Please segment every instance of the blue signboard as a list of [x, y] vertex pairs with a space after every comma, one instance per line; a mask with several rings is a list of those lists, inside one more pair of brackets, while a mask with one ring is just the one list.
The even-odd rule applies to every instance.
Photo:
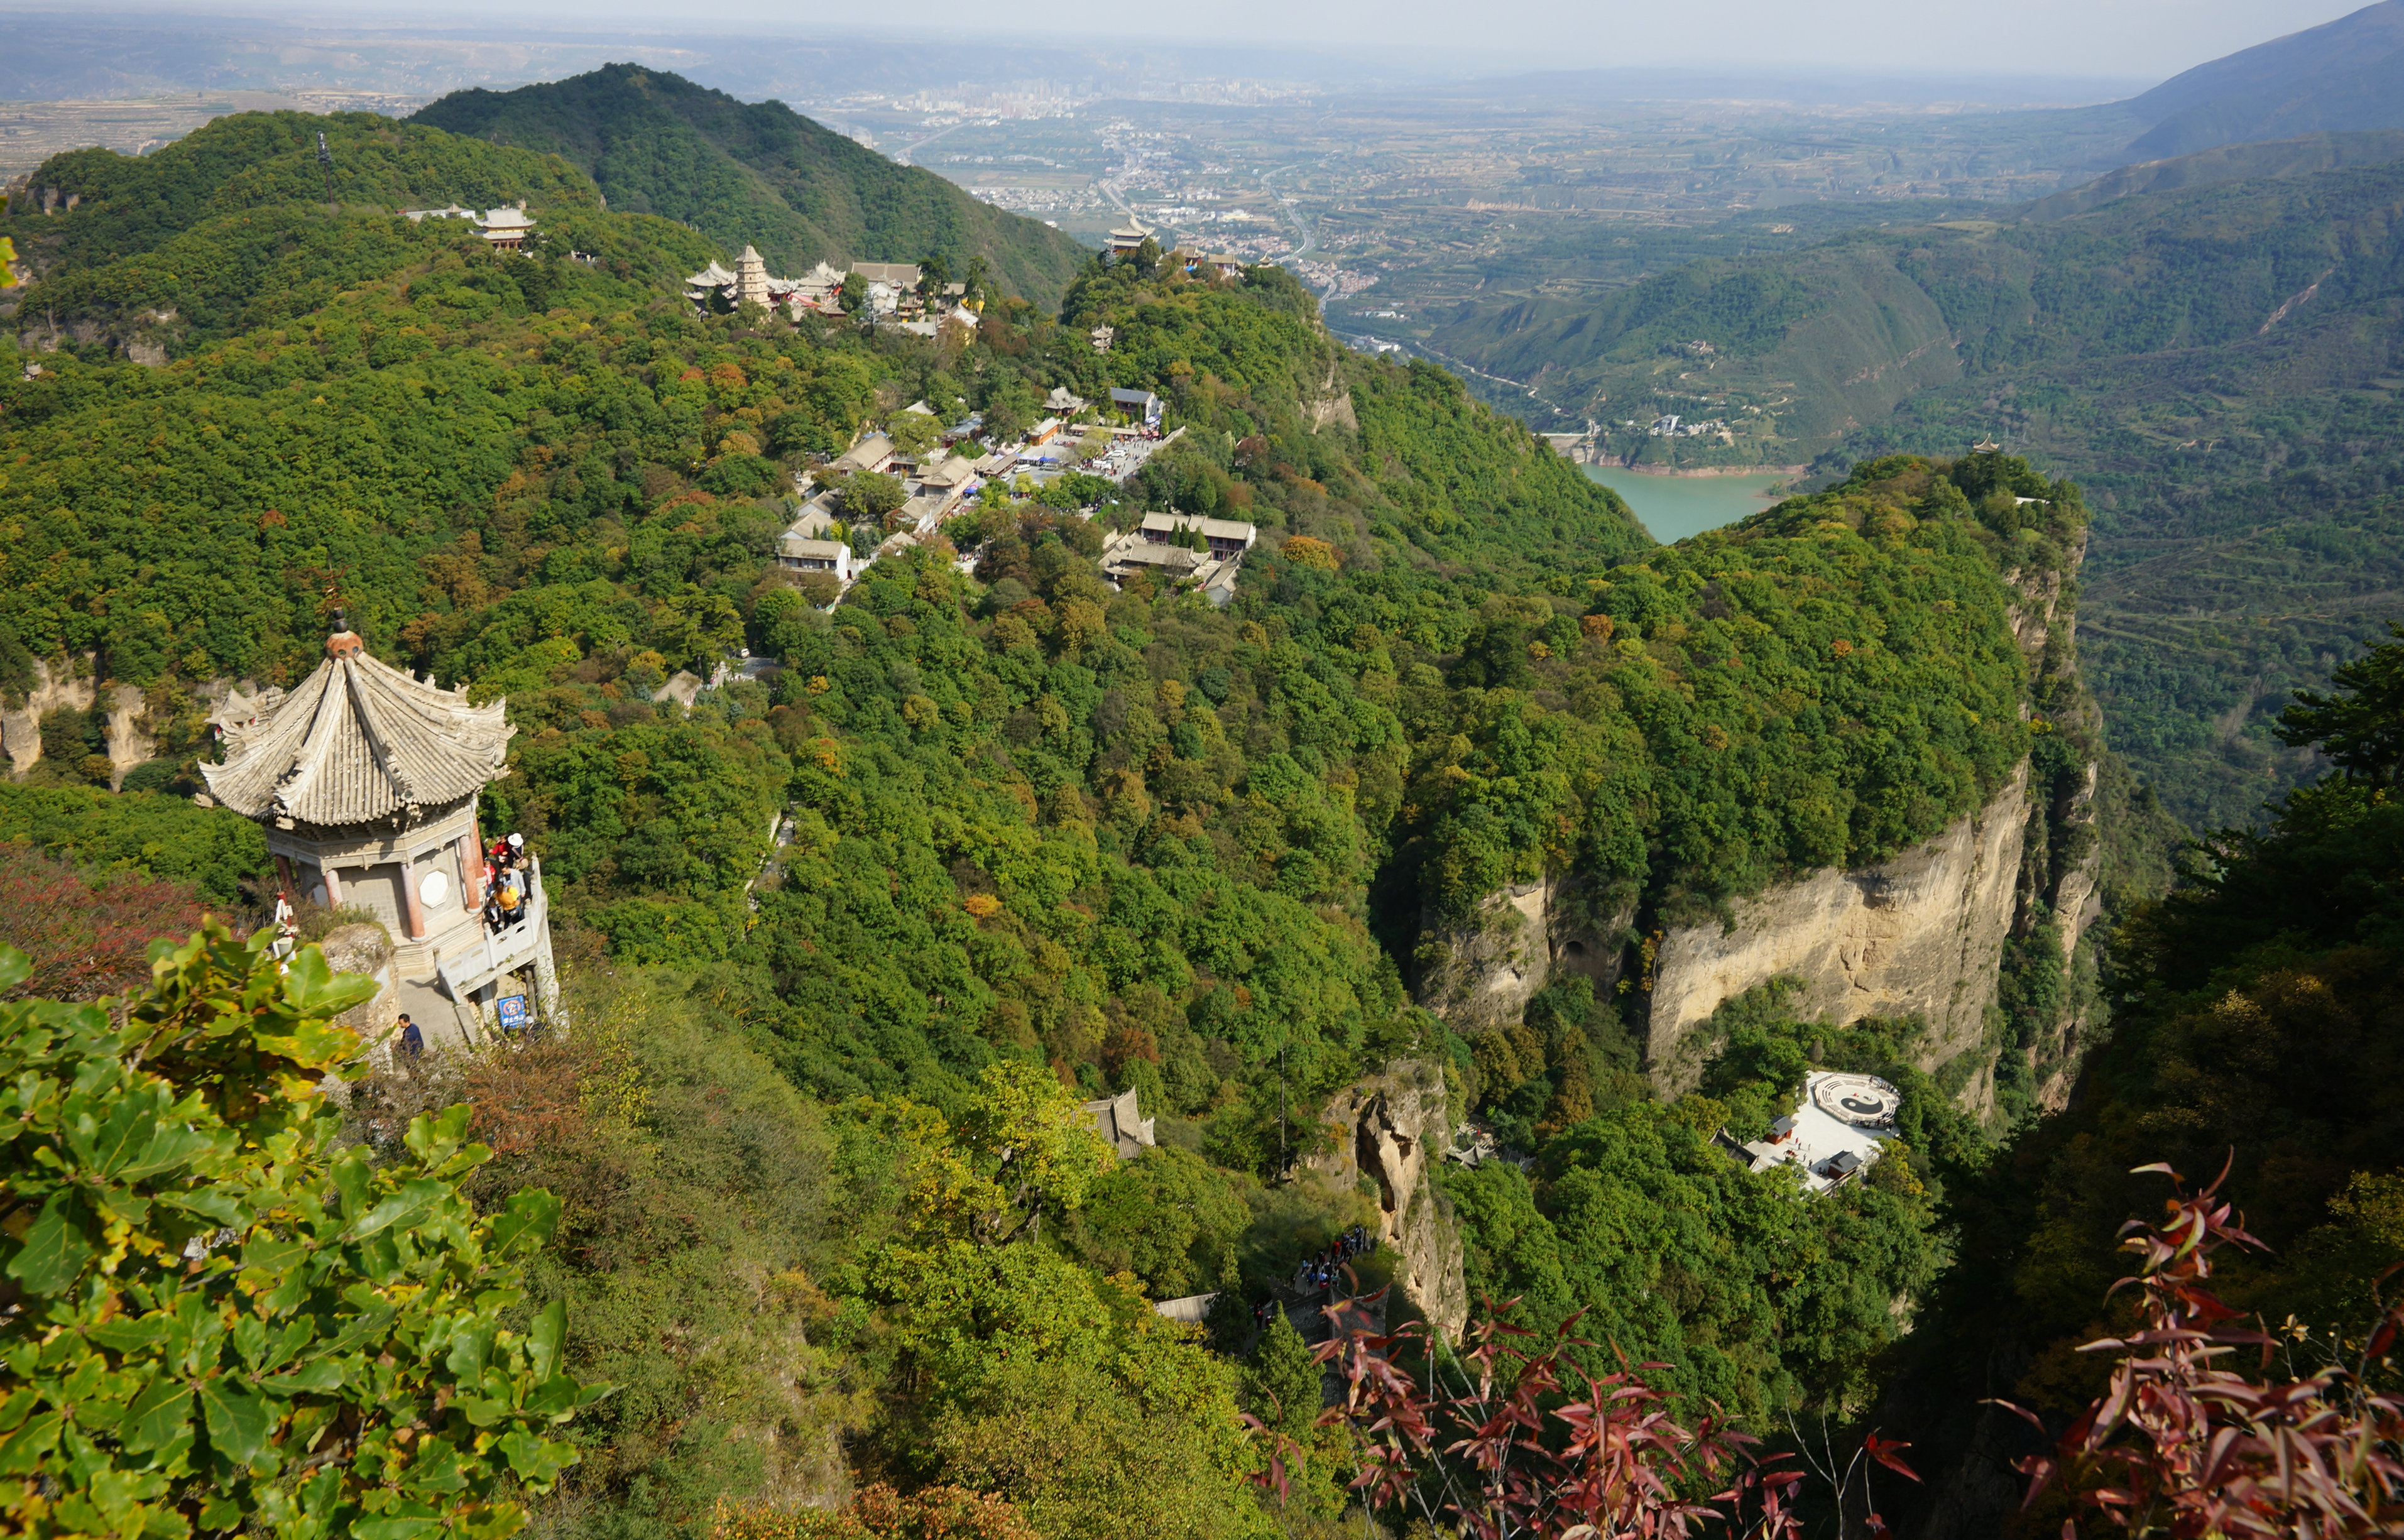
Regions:
[[505, 1031], [515, 1032], [524, 1028], [528, 1021], [527, 999], [524, 994], [501, 998], [496, 1002], [499, 1024]]

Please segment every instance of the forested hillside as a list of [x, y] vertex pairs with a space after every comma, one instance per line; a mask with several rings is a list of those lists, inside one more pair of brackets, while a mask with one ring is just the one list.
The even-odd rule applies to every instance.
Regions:
[[957, 277], [980, 261], [1010, 291], [1050, 305], [1076, 272], [1086, 254], [1074, 241], [1040, 222], [986, 205], [932, 172], [902, 165], [773, 101], [750, 105], [668, 73], [615, 64], [569, 79], [502, 91], [458, 91], [421, 109], [411, 121], [565, 158], [590, 175], [618, 211], [654, 214], [695, 228], [732, 251], [755, 245], [776, 273], [804, 273], [816, 262], [943, 260]]
[[[133, 364], [105, 340], [37, 353], [0, 340], [0, 659], [16, 706], [36, 665], [141, 692], [170, 751], [113, 796], [88, 711], [51, 710], [30, 783], [0, 785], [8, 859], [195, 883], [218, 905], [259, 873], [255, 828], [188, 801], [210, 689], [300, 679], [338, 606], [377, 656], [507, 704], [518, 731], [484, 816], [539, 852], [578, 1029], [566, 1041], [410, 1064], [356, 1088], [347, 1132], [389, 1172], [432, 1147], [412, 1117], [462, 1100], [494, 1158], [440, 1167], [480, 1212], [508, 1214], [523, 1183], [557, 1194], [554, 1245], [522, 1258], [525, 1320], [550, 1320], [538, 1372], [621, 1387], [569, 1425], [583, 1457], [536, 1514], [549, 1534], [702, 1535], [719, 1509], [840, 1500], [854, 1480], [987, 1493], [1043, 1537], [1338, 1533], [1348, 1473], [1336, 1435], [1308, 1426], [1318, 1381], [1290, 1329], [1254, 1335], [1245, 1309], [1377, 1208], [1318, 1113], [1362, 1077], [1404, 1061], [1529, 1155], [1438, 1177], [1465, 1239], [1467, 1278], [1543, 1327], [1585, 1309], [1622, 1351], [1670, 1361], [1663, 1384], [1768, 1430], [1788, 1409], [1848, 1416], [1952, 1253], [1945, 1195], [1988, 1159], [1987, 1133], [1925, 1072], [1919, 1023], [1802, 1021], [1775, 987], [1726, 1006], [1701, 1091], [1664, 1103], [1640, 1068], [1645, 938], [1627, 931], [1625, 984], [1567, 976], [1473, 1040], [1413, 1001], [1425, 943], [1530, 877], [1568, 875], [1651, 922], [1697, 922], [1800, 872], [1883, 861], [1991, 801], [2033, 759], [2044, 800], [2085, 780], [2096, 748], [2061, 636], [2034, 668], [2014, 628], [2036, 594], [2069, 580], [2087, 518], [2077, 488], [2006, 456], [1880, 458], [1829, 489], [1678, 548], [1652, 547], [1619, 499], [1443, 371], [1346, 352], [1282, 270], [1196, 278], [1145, 256], [1082, 268], [1058, 310], [1007, 299], [933, 340], [836, 318], [692, 315], [677, 280], [712, 248], [667, 219], [578, 204], [560, 167], [562, 240], [519, 253], [346, 210], [388, 242], [298, 243], [287, 309], [212, 310], [161, 366]], [[801, 469], [915, 403], [1026, 421], [1048, 391], [1158, 390], [1176, 437], [1127, 482], [992, 483], [932, 540], [883, 554], [832, 605], [772, 564]], [[1902, 1141], [1866, 1179], [1815, 1197], [1730, 1160], [1714, 1134], [1758, 1137], [1815, 1063], [1882, 1072], [1903, 1088]], [[189, 194], [190, 225], [134, 220], [133, 193], [12, 219], [49, 254], [36, 292], [71, 293], [244, 219], [226, 180]], [[1104, 537], [1160, 507], [1251, 521], [1261, 533], [1226, 607], [1097, 567]], [[2060, 945], [2040, 927], [1971, 1069], [2028, 1061], [2069, 1010]], [[1161, 1147], [1116, 1164], [1075, 1111], [1078, 1099], [1134, 1089]], [[1239, 1434], [1239, 1407], [1305, 1440], [1283, 1506], [1254, 1495], [1265, 1447]], [[529, 173], [556, 163], [408, 125], [396, 142]], [[1169, 1325], [1147, 1301], [1223, 1289], [1207, 1333]], [[720, 683], [684, 706], [662, 688], [682, 669]], [[533, 1491], [559, 1472], [538, 1445], [517, 1445]], [[305, 182], [277, 210], [310, 229]]]
[[[308, 314], [351, 285], [384, 275], [470, 238], [463, 226], [442, 220], [413, 224], [395, 217], [401, 209], [524, 203], [542, 228], [541, 242], [564, 253], [589, 240], [618, 264], [670, 265], [707, 247], [663, 228], [636, 245], [612, 234], [621, 227], [593, 221], [602, 200], [590, 182], [566, 162], [359, 113], [322, 118], [288, 113], [230, 115], [150, 156], [133, 158], [97, 148], [59, 155], [40, 166], [0, 222], [35, 280], [3, 307], [29, 349], [72, 341], [78, 347], [139, 353], [155, 363], [202, 342], [221, 340]], [[331, 165], [316, 161], [317, 133], [327, 136]]]
[[[2322, 133], [2274, 141], [2234, 144], [2181, 156], [2124, 166], [2078, 186], [2034, 202], [2022, 212], [2025, 218], [2039, 220], [2067, 217], [2135, 194], [2178, 192], [2226, 182], [2297, 176], [2350, 166], [2382, 165], [2404, 158], [2404, 128], [2376, 131]], [[1975, 208], [1967, 211], [1974, 216], [1992, 211]]]
[[[2089, 678], [2125, 751], [2178, 816], [2198, 827], [2241, 821], [2310, 766], [2270, 736], [2270, 720], [2290, 688], [2313, 683], [2395, 609], [2391, 521], [2399, 483], [2396, 295], [2404, 281], [2396, 214], [2404, 171], [2392, 163], [2322, 171], [2122, 197], [2075, 216], [1860, 231], [1794, 256], [1696, 263], [1636, 285], [1599, 310], [1561, 315], [1541, 306], [1467, 314], [1437, 339], [1447, 352], [1517, 378], [1543, 376], [1545, 398], [1606, 420], [1604, 444], [1643, 465], [1841, 464], [1894, 449], [1950, 454], [1992, 436], [2080, 482], [2096, 513], [2082, 604]], [[1661, 439], [1645, 430], [1657, 413], [1726, 421], [1730, 434]]]

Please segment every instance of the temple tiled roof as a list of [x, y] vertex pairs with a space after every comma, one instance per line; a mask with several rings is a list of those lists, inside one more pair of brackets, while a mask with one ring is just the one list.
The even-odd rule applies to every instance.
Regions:
[[1139, 1156], [1143, 1149], [1156, 1144], [1155, 1120], [1141, 1117], [1137, 1091], [1131, 1088], [1113, 1098], [1083, 1102], [1081, 1108], [1104, 1141], [1111, 1145], [1122, 1160]]
[[328, 657], [306, 680], [248, 724], [228, 727], [225, 763], [202, 767], [212, 793], [221, 804], [254, 819], [278, 816], [326, 828], [366, 823], [458, 801], [502, 775], [508, 741], [515, 730], [503, 720], [503, 702], [470, 706], [464, 691], [442, 691], [368, 656], [347, 632], [328, 640]]
[[1249, 547], [1257, 537], [1256, 526], [1247, 522], [1214, 519], [1205, 516], [1152, 511], [1144, 516], [1140, 527], [1145, 533], [1172, 534], [1181, 529], [1197, 529], [1208, 539], [1239, 541]]

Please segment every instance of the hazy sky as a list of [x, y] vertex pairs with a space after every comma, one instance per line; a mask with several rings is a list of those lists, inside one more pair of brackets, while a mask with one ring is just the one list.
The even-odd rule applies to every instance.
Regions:
[[[906, 18], [906, 27], [1002, 32], [1027, 41], [1108, 43], [1113, 38], [1180, 37], [1271, 49], [1282, 44], [1520, 54], [1530, 69], [1604, 64], [1822, 68], [1843, 64], [1880, 73], [1902, 70], [2160, 79], [2205, 61], [2358, 9], [2345, 0], [1611, 0], [1599, 4], [1560, 0], [1207, 0], [1202, 4], [1061, 5], [1058, 0], [920, 0], [891, 9], [817, 0], [717, 0], [706, 6], [663, 6], [656, 0], [504, 0], [474, 11], [441, 1], [406, 13], [422, 24], [508, 25], [513, 20], [575, 29], [623, 26], [667, 31], [753, 25], [781, 35], [875, 30], [881, 17]], [[398, 19], [391, 0], [254, 0], [240, 8], [304, 13], [325, 25]]]

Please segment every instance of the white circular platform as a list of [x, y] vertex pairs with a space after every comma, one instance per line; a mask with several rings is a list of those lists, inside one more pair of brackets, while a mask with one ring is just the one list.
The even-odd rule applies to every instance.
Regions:
[[1818, 1109], [1838, 1121], [1858, 1127], [1881, 1128], [1892, 1126], [1899, 1109], [1899, 1092], [1891, 1085], [1877, 1077], [1846, 1073], [1830, 1073], [1815, 1077], [1810, 1089], [1811, 1101]]

